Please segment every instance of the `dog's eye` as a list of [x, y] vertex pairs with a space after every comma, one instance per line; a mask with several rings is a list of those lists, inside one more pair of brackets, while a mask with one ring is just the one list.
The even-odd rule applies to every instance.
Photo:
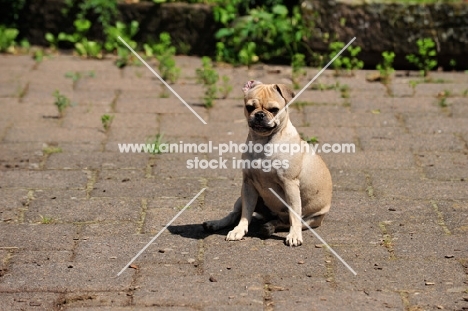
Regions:
[[269, 112], [273, 114], [276, 114], [279, 110], [279, 108], [272, 108], [267, 110], [269, 111]]
[[255, 110], [255, 107], [251, 105], [247, 105], [249, 106], [246, 106], [246, 110], [250, 113]]

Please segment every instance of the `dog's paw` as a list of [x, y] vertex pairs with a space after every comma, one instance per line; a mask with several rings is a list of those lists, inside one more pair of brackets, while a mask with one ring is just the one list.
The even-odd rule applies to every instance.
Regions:
[[285, 244], [291, 246], [298, 246], [302, 245], [303, 241], [302, 237], [302, 233], [300, 230], [299, 233], [292, 231], [286, 236]]
[[203, 222], [202, 226], [203, 226], [204, 231], [207, 232], [211, 233], [217, 231], [218, 229], [218, 221], [205, 221], [207, 222]]
[[236, 226], [233, 230], [228, 233], [226, 237], [226, 241], [232, 241], [241, 240], [247, 232], [247, 228], [242, 227], [240, 226]]

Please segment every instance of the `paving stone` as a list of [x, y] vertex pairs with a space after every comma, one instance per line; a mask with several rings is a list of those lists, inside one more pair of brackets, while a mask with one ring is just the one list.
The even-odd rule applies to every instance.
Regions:
[[422, 100], [420, 98], [408, 97], [401, 98], [393, 97], [385, 97], [378, 100], [374, 98], [354, 98], [350, 99], [351, 107], [351, 111], [356, 112], [373, 112], [374, 114], [385, 113], [423, 113], [426, 115], [435, 115], [440, 113], [440, 108], [435, 104], [435, 100], [429, 99], [431, 100], [426, 99]]
[[[205, 272], [216, 277], [220, 281], [228, 280], [234, 277], [239, 277], [250, 278], [267, 274], [268, 275], [296, 277], [312, 274], [314, 279], [323, 276], [326, 272], [324, 250], [314, 247], [315, 242], [306, 232], [305, 243], [299, 248], [290, 248], [284, 244], [284, 236], [280, 237], [276, 234], [266, 240], [262, 240], [254, 237], [247, 238], [243, 241], [237, 242], [224, 241], [224, 237], [220, 239], [217, 235], [208, 240], [206, 245], [204, 267]], [[251, 259], [259, 264], [254, 265], [242, 259], [247, 257]], [[270, 267], [260, 263], [273, 262], [276, 263]]]
[[400, 79], [396, 79], [389, 85], [392, 95], [399, 98], [406, 97], [410, 97], [414, 96], [415, 92], [411, 86], [410, 85], [408, 81], [401, 81]]
[[230, 179], [216, 179], [212, 180], [209, 180], [207, 184], [207, 189], [205, 192], [204, 207], [208, 209], [221, 210], [228, 212], [232, 211], [234, 204], [240, 196], [241, 192], [242, 184], [242, 179], [236, 179], [234, 180]]
[[457, 151], [459, 152], [465, 149], [465, 143], [458, 137], [452, 133], [428, 134], [405, 134], [401, 128], [384, 128], [374, 128], [370, 129], [364, 128], [358, 128], [357, 130], [361, 144], [361, 147], [365, 150], [402, 150], [400, 151], [411, 150], [416, 152], [427, 151]]
[[43, 157], [43, 151], [42, 153], [43, 145], [40, 143], [27, 144], [21, 143], [4, 143], [0, 145], [0, 152], [2, 156], [0, 160], [0, 170], [17, 169], [38, 169]]
[[84, 90], [74, 90], [71, 96], [71, 101], [75, 103], [79, 106], [83, 106], [88, 107], [90, 104], [92, 107], [101, 106], [110, 106], [116, 97], [117, 95], [115, 91], [111, 90], [98, 90], [94, 91]]
[[[209, 129], [206, 125], [202, 127], [201, 125], [203, 125], [199, 119], [195, 115], [191, 114], [181, 114], [171, 115], [165, 114], [160, 117], [160, 131], [164, 133], [169, 136], [204, 137], [210, 133]], [[207, 120], [206, 112], [201, 114], [197, 112], [202, 119]]]
[[56, 170], [38, 171], [9, 170], [11, 171], [0, 171], [0, 187], [32, 188], [45, 189], [57, 188], [60, 189], [67, 189], [71, 188], [78, 189], [83, 189], [86, 187], [87, 177], [87, 173], [84, 171], [54, 171]]
[[[139, 220], [140, 208], [141, 203], [138, 199], [130, 200], [124, 200], [104, 198], [97, 199], [93, 198], [89, 200], [83, 199], [76, 199], [72, 200], [68, 199], [37, 199], [32, 201], [29, 205], [28, 211], [26, 212], [25, 221], [30, 222], [41, 222], [41, 216], [52, 218], [54, 222], [67, 223], [90, 222], [102, 222], [123, 221], [135, 221]], [[62, 208], [67, 205], [66, 209]]]
[[[276, 308], [293, 308], [296, 310], [375, 310], [375, 308], [390, 310], [401, 310], [403, 307], [401, 299], [398, 293], [387, 292], [371, 290], [365, 291], [360, 290], [344, 291], [330, 288], [322, 284], [315, 284], [306, 278], [299, 279], [295, 278], [275, 278], [273, 281], [271, 296], [273, 304]], [[336, 295], [340, 296], [339, 300], [330, 299]]]
[[333, 113], [307, 113], [307, 122], [313, 127], [327, 127], [331, 126], [336, 127], [391, 127], [398, 126], [398, 121], [392, 113], [382, 113], [378, 114], [368, 113], [354, 113], [340, 114], [339, 118]]
[[440, 116], [414, 116], [408, 115], [405, 119], [405, 123], [411, 133], [437, 134], [442, 133], [462, 133], [466, 127], [468, 120], [467, 118], [448, 118]]
[[[118, 278], [112, 278], [117, 274], [119, 267], [113, 264], [109, 264], [95, 259], [93, 262], [81, 263], [69, 263], [50, 264], [39, 266], [35, 264], [19, 264], [14, 266], [11, 273], [5, 275], [0, 283], [0, 290], [33, 291], [59, 291], [70, 290], [68, 291], [85, 290], [101, 291], [108, 290], [124, 290], [130, 286], [131, 282], [131, 274], [122, 275]], [[95, 266], [92, 270], [88, 267]]]
[[431, 199], [443, 199], [441, 200], [450, 199], [464, 199], [468, 198], [468, 195], [465, 190], [467, 185], [463, 182], [455, 182], [441, 181], [437, 182], [433, 181], [401, 181], [397, 184], [393, 183], [389, 183], [385, 180], [380, 180], [374, 179], [373, 184], [377, 196], [393, 197], [398, 198]]
[[440, 201], [436, 202], [439, 211], [442, 213], [444, 222], [450, 231], [454, 234], [464, 235], [468, 230], [468, 203], [465, 199], [465, 201]]
[[[222, 310], [224, 306], [233, 306], [244, 309], [249, 310], [253, 309], [258, 310], [263, 308], [263, 285], [260, 278], [236, 278], [224, 281], [212, 282], [209, 281], [209, 275], [204, 275], [200, 276], [193, 276], [181, 277], [176, 280], [174, 278], [168, 277], [158, 279], [152, 278], [141, 279], [138, 283], [142, 288], [134, 293], [133, 298], [134, 303], [138, 306], [170, 305], [174, 307], [190, 307], [198, 309], [206, 307], [213, 307], [214, 305]], [[192, 299], [195, 295], [197, 299]]]
[[27, 204], [28, 200], [28, 191], [23, 189], [0, 189], [0, 222], [18, 222], [21, 214], [21, 209]]
[[200, 181], [193, 179], [145, 179], [141, 176], [137, 175], [135, 171], [125, 170], [119, 170], [118, 172], [106, 171], [101, 173], [99, 180], [97, 181], [91, 194], [94, 197], [111, 197], [115, 196], [120, 197], [143, 197], [150, 198], [163, 195], [168, 196], [192, 197], [202, 189]]
[[62, 125], [65, 128], [73, 129], [84, 128], [92, 128], [97, 129], [104, 133], [101, 117], [102, 115], [109, 114], [111, 115], [111, 110], [112, 110], [110, 106], [98, 106], [91, 103], [87, 104], [82, 104], [79, 106], [74, 107], [66, 112]]
[[90, 310], [95, 309], [103, 310], [101, 309], [118, 310], [124, 310], [124, 307], [120, 308], [119, 306], [124, 306], [130, 304], [131, 297], [128, 292], [123, 291], [107, 292], [99, 292], [95, 291], [87, 292], [83, 291], [83, 292], [78, 291], [67, 293], [62, 295], [60, 301], [61, 306], [66, 308], [68, 310]]
[[453, 81], [448, 79], [444, 79], [449, 83], [421, 83], [417, 85], [415, 89], [416, 91], [416, 96], [421, 97], [436, 97], [439, 93], [448, 91], [452, 94], [462, 94], [466, 89], [466, 85], [462, 84], [454, 84], [459, 81]]
[[68, 128], [46, 128], [42, 127], [36, 128], [18, 128], [14, 127], [8, 131], [6, 137], [3, 139], [7, 142], [57, 142], [71, 141], [72, 140], [80, 142], [99, 142], [103, 141], [105, 134], [95, 129], [83, 128], [79, 129], [75, 128], [72, 129]]
[[320, 154], [330, 168], [339, 169], [407, 169], [414, 166], [414, 161], [413, 157], [410, 153], [398, 151], [393, 152], [390, 154], [385, 151], [368, 151], [366, 152], [360, 152], [344, 154], [336, 153], [320, 153]]
[[362, 191], [366, 190], [367, 186], [366, 181], [366, 174], [360, 171], [350, 170], [337, 170], [333, 169], [331, 172], [334, 190], [343, 191], [351, 190], [358, 191]]
[[52, 251], [71, 250], [73, 247], [73, 239], [76, 235], [77, 228], [73, 225], [69, 224], [0, 224], [3, 233], [2, 236], [2, 247], [17, 247], [23, 250], [48, 250]]
[[0, 308], [3, 310], [19, 311], [22, 310], [42, 310], [46, 311], [55, 309], [57, 307], [60, 297], [60, 293], [36, 292], [10, 293], [6, 292], [2, 292], [0, 295]]
[[465, 119], [468, 115], [468, 98], [468, 94], [463, 98], [457, 98], [449, 99], [449, 104], [451, 108], [452, 116], [455, 117], [465, 117]]
[[72, 152], [67, 152], [52, 154], [47, 160], [45, 167], [47, 169], [123, 169], [144, 169], [148, 161], [149, 155], [144, 154], [118, 154], [111, 152], [91, 153], [76, 153]]
[[416, 158], [428, 178], [442, 180], [450, 180], [463, 181], [468, 180], [467, 172], [464, 169], [468, 163], [468, 155], [461, 153], [439, 151], [434, 153], [426, 152], [419, 152]]

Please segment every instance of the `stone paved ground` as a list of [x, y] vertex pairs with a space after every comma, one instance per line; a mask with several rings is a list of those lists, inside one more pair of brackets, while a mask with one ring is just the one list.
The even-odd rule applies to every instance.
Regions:
[[[201, 89], [194, 82], [194, 69], [201, 64], [198, 58], [178, 57], [177, 62], [183, 69], [181, 80], [173, 86], [208, 124], [204, 125], [174, 96], [160, 99], [161, 85], [145, 67], [132, 67], [120, 71], [109, 61], [80, 60], [70, 56], [55, 56], [37, 65], [27, 56], [0, 56], [0, 304], [0, 310], [388, 310], [464, 310], [468, 308], [468, 96], [468, 73], [434, 73], [433, 77], [447, 83], [422, 83], [411, 89], [408, 76], [399, 75], [387, 90], [382, 84], [365, 82], [366, 72], [360, 70], [354, 78], [337, 78], [339, 84], [349, 86], [348, 98], [343, 98], [339, 90], [306, 90], [290, 113], [293, 123], [307, 137], [317, 136], [321, 143], [356, 143], [355, 154], [323, 154], [331, 170], [334, 183], [333, 206], [323, 225], [316, 230], [358, 273], [354, 276], [308, 232], [304, 232], [304, 246], [290, 249], [283, 244], [285, 232], [265, 240], [252, 233], [241, 242], [224, 242], [226, 231], [211, 235], [202, 232], [201, 221], [222, 217], [229, 211], [240, 192], [241, 175], [238, 170], [187, 170], [186, 161], [196, 156], [202, 159], [218, 158], [213, 154], [123, 154], [118, 152], [117, 143], [144, 143], [148, 136], [163, 132], [165, 142], [243, 142], [248, 131], [243, 119], [241, 86], [247, 79], [259, 79], [265, 82], [287, 82], [288, 68], [256, 67], [251, 70], [224, 68], [219, 71], [230, 76], [234, 90], [226, 100], [218, 100], [210, 111], [200, 105]], [[207, 190], [119, 278], [115, 276], [137, 252], [203, 187]], [[52, 93], [58, 89], [75, 103], [62, 118], [58, 118]], [[108, 132], [103, 131], [100, 118], [105, 112], [114, 115], [115, 119]], [[445, 107], [440, 106], [436, 94], [445, 90], [451, 91]], [[330, 71], [316, 81], [325, 85], [337, 82]], [[83, 77], [74, 83], [64, 74], [79, 71]]]

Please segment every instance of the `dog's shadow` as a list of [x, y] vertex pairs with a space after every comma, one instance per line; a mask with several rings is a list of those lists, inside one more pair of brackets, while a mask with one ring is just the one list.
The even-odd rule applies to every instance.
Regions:
[[[197, 240], [201, 240], [211, 235], [215, 235], [226, 236], [230, 230], [231, 230], [235, 227], [227, 228], [214, 232], [206, 232], [201, 224], [186, 224], [184, 225], [178, 225], [170, 226], [166, 229], [172, 234], [181, 236], [185, 238], [193, 239]], [[260, 234], [261, 223], [252, 222], [249, 226], [249, 231], [246, 236], [251, 237], [258, 238], [262, 240], [274, 239], [275, 240], [284, 240], [284, 237], [277, 236], [276, 234], [266, 237]]]

